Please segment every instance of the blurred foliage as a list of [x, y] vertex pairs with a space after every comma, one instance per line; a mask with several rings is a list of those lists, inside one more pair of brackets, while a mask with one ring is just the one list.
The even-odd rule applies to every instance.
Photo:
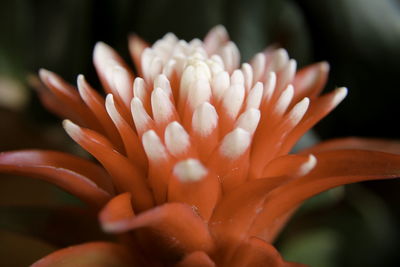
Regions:
[[[323, 138], [353, 135], [400, 138], [398, 99], [400, 95], [398, 79], [400, 72], [400, 0], [394, 0], [156, 0], [59, 0], [0, 0], [0, 85], [10, 83], [21, 89], [10, 89], [10, 85], [0, 87], [0, 150], [28, 148], [50, 148], [74, 152], [76, 148], [63, 133], [58, 121], [44, 110], [29, 89], [26, 77], [42, 67], [55, 71], [73, 83], [79, 73], [84, 73], [90, 82], [100, 87], [91, 62], [92, 47], [100, 40], [112, 45], [128, 60], [127, 35], [131, 32], [137, 33], [150, 43], [169, 32], [173, 32], [181, 38], [190, 39], [203, 36], [214, 25], [223, 24], [239, 47], [244, 61], [268, 45], [275, 44], [285, 47], [301, 66], [315, 61], [326, 60], [331, 64], [331, 74], [327, 91], [342, 85], [350, 87], [350, 94], [343, 104], [317, 127], [317, 133]], [[323, 267], [344, 266], [399, 266], [400, 260], [397, 250], [400, 245], [400, 210], [399, 181], [368, 182], [361, 186], [352, 186], [325, 193], [307, 203], [290, 223], [278, 243], [287, 258]], [[28, 232], [29, 225], [37, 225], [39, 230], [45, 229], [49, 218], [58, 218], [51, 208], [71, 203], [71, 197], [42, 182], [12, 177], [1, 177], [0, 182], [0, 227], [15, 233], [0, 233], [0, 258], [27, 253], [29, 261], [19, 262], [17, 255], [13, 266], [23, 266], [58, 246], [71, 243], [68, 239], [63, 243], [42, 243], [35, 238], [55, 241], [41, 231], [31, 232], [31, 237], [22, 237], [15, 232]], [[70, 234], [75, 228], [76, 222], [69, 220], [63, 225]], [[15, 100], [22, 91], [30, 101]], [[46, 210], [37, 208], [44, 203], [52, 203]], [[21, 105], [15, 108], [2, 104], [6, 102]], [[27, 206], [33, 207], [33, 211], [24, 210]], [[21, 90], [8, 94], [7, 90]], [[38, 249], [26, 251], [26, 247]]]

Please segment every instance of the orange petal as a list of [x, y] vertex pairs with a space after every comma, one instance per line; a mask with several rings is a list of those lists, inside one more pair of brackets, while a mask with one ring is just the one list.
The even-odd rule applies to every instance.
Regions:
[[169, 180], [168, 189], [168, 202], [182, 202], [191, 205], [197, 209], [202, 218], [208, 221], [211, 216], [215, 206], [220, 197], [221, 191], [221, 185], [216, 174], [208, 170], [196, 159], [189, 159], [177, 163], [173, 170], [172, 176]]
[[108, 113], [113, 121], [119, 132], [124, 144], [127, 155], [130, 161], [143, 173], [145, 173], [147, 166], [147, 159], [144, 152], [143, 148], [136, 133], [132, 127], [127, 123], [121, 114], [119, 105], [115, 102], [112, 94], [108, 94], [106, 98], [106, 108]]
[[229, 41], [229, 36], [225, 28], [221, 25], [216, 25], [218, 26], [213, 27], [207, 34], [204, 39], [204, 45], [206, 50], [209, 55], [211, 55], [218, 51], [225, 43]]
[[267, 177], [286, 176], [294, 177], [303, 176], [311, 171], [315, 166], [317, 162], [314, 156], [310, 154], [306, 155], [287, 155], [279, 157], [273, 160], [264, 168], [262, 176], [263, 178]]
[[0, 154], [0, 171], [7, 173], [30, 176], [53, 183], [85, 201], [96, 206], [102, 206], [110, 197], [113, 192], [113, 188], [109, 177], [102, 168], [91, 162], [68, 154], [52, 151], [47, 151], [27, 150], [25, 151], [5, 152]]
[[213, 241], [206, 224], [199, 215], [198, 216], [191, 206], [180, 203], [169, 203], [154, 208], [139, 214], [131, 219], [121, 220], [117, 225], [115, 222], [112, 232], [117, 233], [121, 233], [134, 230], [137, 232], [138, 241], [144, 249], [149, 251], [153, 257], [159, 257], [169, 259], [176, 259], [181, 257], [185, 254], [199, 250], [209, 252], [213, 249]]
[[113, 149], [111, 144], [101, 135], [91, 130], [82, 128], [75, 124], [67, 120], [64, 123], [64, 128], [71, 137], [73, 139], [97, 159], [98, 159], [111, 176], [118, 192], [132, 192], [133, 205], [136, 211], [141, 211], [147, 209], [153, 206], [153, 200], [149, 189], [144, 177], [140, 173], [135, 166], [130, 163], [128, 159], [123, 156]]
[[211, 231], [220, 249], [219, 254], [224, 255], [225, 260], [230, 258], [241, 241], [247, 237], [247, 233], [254, 219], [262, 209], [264, 202], [264, 200], [270, 191], [288, 180], [288, 178], [282, 177], [272, 177], [270, 178], [251, 180], [225, 195], [217, 206], [209, 223]]
[[100, 222], [102, 227], [105, 232], [112, 232], [116, 225], [121, 221], [133, 218], [135, 214], [132, 208], [131, 199], [131, 194], [128, 192], [119, 195], [110, 200], [105, 207], [104, 207], [99, 215]]
[[137, 35], [133, 34], [129, 36], [128, 42], [128, 46], [131, 57], [137, 69], [139, 75], [138, 76], [142, 77], [141, 62], [141, 55], [143, 51], [146, 47], [149, 47], [149, 44], [147, 43]]
[[93, 242], [91, 243], [87, 243], [80, 245], [74, 246], [59, 250], [49, 255], [34, 263], [31, 267], [49, 267], [90, 266], [118, 266], [125, 267], [144, 266], [134, 261], [130, 252], [124, 247], [116, 244], [105, 242]]
[[295, 89], [294, 103], [295, 103], [305, 97], [310, 97], [308, 98], [313, 99], [320, 94], [326, 83], [328, 77], [329, 69], [329, 64], [326, 62], [320, 62], [305, 67], [301, 69], [297, 72], [293, 82], [293, 85]]
[[187, 255], [179, 262], [174, 266], [176, 267], [216, 267], [216, 265], [213, 261], [205, 252], [201, 251], [196, 251], [192, 253]]
[[92, 111], [104, 129], [104, 133], [108, 135], [107, 136], [112, 142], [115, 147], [121, 152], [125, 151], [124, 150], [121, 138], [112, 120], [108, 115], [105, 107], [105, 103], [104, 99], [97, 91], [93, 89], [85, 79], [83, 75], [79, 75], [77, 81], [79, 93], [81, 97], [86, 104]]
[[74, 111], [64, 107], [64, 104], [55, 97], [39, 79], [34, 79], [37, 77], [33, 77], [30, 82], [36, 91], [41, 102], [44, 107], [48, 110], [56, 115], [61, 118], [66, 118], [75, 121], [80, 122], [80, 119]]
[[60, 101], [65, 109], [73, 110], [75, 114], [74, 119], [77, 119], [78, 122], [88, 127], [98, 131], [102, 130], [101, 126], [92, 112], [85, 104], [82, 100], [76, 88], [66, 82], [60, 77], [54, 73], [43, 69], [39, 71], [40, 77], [43, 82], [50, 90], [58, 101]]
[[154, 130], [150, 130], [143, 134], [142, 139], [143, 146], [146, 153], [149, 161], [148, 178], [156, 204], [160, 204], [165, 203], [167, 199], [168, 181], [173, 164], [173, 160], [159, 137]]
[[236, 129], [227, 134], [220, 143], [219, 147], [213, 152], [207, 163], [207, 167], [217, 174], [222, 184], [223, 193], [230, 191], [241, 184], [247, 179], [250, 162], [250, 150], [252, 135], [247, 131], [241, 128], [236, 128]]
[[400, 155], [386, 153], [373, 151], [353, 150], [338, 150], [316, 153], [314, 154], [317, 159], [317, 166], [307, 175], [289, 182], [273, 190], [265, 200], [265, 203], [258, 217], [254, 222], [249, 234], [258, 236], [270, 243], [273, 239], [275, 234], [272, 230], [278, 228], [283, 221], [285, 214], [307, 199], [326, 190], [342, 185], [362, 181], [378, 179], [387, 179], [400, 177]]
[[251, 163], [250, 174], [252, 179], [262, 177], [262, 173], [265, 166], [272, 160], [280, 155], [285, 155], [288, 153], [282, 154], [278, 154], [282, 150], [282, 146], [286, 144], [285, 141], [293, 130], [303, 118], [307, 111], [309, 106], [309, 98], [305, 98], [299, 102], [285, 114], [281, 120], [277, 124], [268, 126], [268, 119], [261, 122], [255, 134], [251, 155]]
[[305, 267], [306, 265], [302, 264], [286, 262], [284, 261], [279, 253], [273, 246], [258, 238], [252, 237], [247, 242], [242, 244], [233, 257], [231, 258], [229, 263], [223, 266], [236, 267], [251, 267], [255, 266], [276, 267]]
[[396, 140], [388, 140], [368, 138], [348, 137], [346, 138], [341, 138], [329, 140], [318, 144], [312, 147], [305, 150], [301, 151], [301, 153], [310, 153], [326, 151], [332, 150], [351, 149], [358, 149], [367, 150], [378, 151], [396, 154], [400, 154], [400, 142]]
[[311, 102], [307, 112], [302, 120], [298, 124], [291, 132], [282, 146], [281, 150], [279, 155], [283, 155], [289, 153], [289, 152], [300, 138], [311, 128], [331, 111], [346, 97], [347, 93], [347, 89], [343, 87], [335, 90], [318, 98]]

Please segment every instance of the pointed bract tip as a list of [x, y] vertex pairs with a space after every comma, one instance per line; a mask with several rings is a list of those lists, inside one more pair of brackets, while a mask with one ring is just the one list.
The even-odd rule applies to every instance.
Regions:
[[109, 105], [114, 105], [114, 98], [112, 94], [110, 93], [106, 95], [106, 100], [105, 98], [106, 102], [106, 106]]
[[317, 160], [315, 156], [311, 154], [309, 154], [307, 161], [302, 164], [299, 169], [298, 175], [301, 176], [307, 175], [309, 173], [313, 170], [317, 163]]
[[42, 81], [45, 82], [53, 83], [53, 84], [57, 83], [56, 78], [57, 77], [56, 74], [46, 69], [42, 68], [40, 68], [39, 71], [39, 76]]
[[77, 77], [77, 82], [78, 86], [79, 84], [83, 85], [82, 84], [85, 80], [85, 78], [83, 74], [79, 74]]
[[305, 97], [294, 106], [289, 113], [288, 117], [291, 122], [292, 125], [297, 125], [301, 120], [304, 116], [308, 109], [310, 104], [310, 99], [307, 97]]
[[95, 45], [93, 52], [93, 58], [97, 63], [97, 60], [103, 60], [109, 56], [110, 51], [112, 51], [112, 48], [108, 45], [105, 43], [101, 41], [98, 41]]
[[204, 178], [207, 174], [208, 172], [207, 170], [199, 160], [191, 158], [188, 159], [183, 161], [178, 162], [174, 167], [173, 170], [174, 175], [182, 182], [195, 182], [199, 181]]
[[329, 72], [330, 68], [330, 65], [327, 61], [323, 61], [319, 63], [320, 65], [320, 69], [321, 71], [327, 73], [325, 72]]
[[109, 48], [109, 44], [108, 46], [105, 42], [101, 41], [97, 41], [99, 42], [96, 42], [94, 49], [95, 51], [101, 49], [105, 49]]
[[44, 68], [40, 68], [38, 72], [40, 77], [42, 77], [40, 78], [48, 76], [51, 72], [48, 70]]
[[79, 126], [68, 119], [64, 119], [62, 123], [63, 127], [67, 133], [71, 138], [75, 140], [77, 137], [78, 139], [81, 134], [81, 129]]
[[339, 103], [343, 101], [343, 99], [347, 96], [348, 92], [348, 89], [345, 87], [340, 87], [335, 90], [335, 94], [334, 99], [333, 101], [334, 105], [338, 105]]

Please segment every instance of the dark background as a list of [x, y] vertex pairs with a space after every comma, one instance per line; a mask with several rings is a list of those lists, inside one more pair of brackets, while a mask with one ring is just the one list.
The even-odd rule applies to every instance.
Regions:
[[[314, 130], [321, 139], [345, 136], [362, 136], [400, 139], [399, 115], [400, 33], [400, 0], [394, 0], [231, 0], [205, 0], [201, 1], [181, 0], [104, 1], [86, 0], [0, 0], [0, 151], [27, 148], [52, 148], [77, 153], [76, 147], [63, 133], [59, 120], [43, 109], [27, 81], [27, 77], [42, 67], [55, 71], [73, 84], [79, 73], [83, 73], [91, 83], [98, 85], [91, 59], [92, 48], [97, 41], [103, 41], [113, 46], [128, 60], [127, 35], [133, 31], [152, 43], [167, 32], [173, 32], [182, 39], [202, 38], [211, 27], [223, 23], [242, 52], [242, 61], [271, 44], [277, 44], [287, 49], [300, 67], [316, 61], [327, 60], [331, 65], [331, 74], [326, 91], [339, 86], [349, 87], [348, 98]], [[311, 200], [296, 216], [278, 242], [278, 246], [288, 260], [297, 260], [317, 266], [400, 266], [400, 257], [397, 252], [400, 247], [400, 181], [368, 182], [367, 183], [336, 189]], [[62, 204], [77, 202], [66, 194], [46, 184], [19, 177], [3, 177], [0, 181], [0, 230], [0, 234], [7, 238], [0, 239], [0, 257], [22, 254], [29, 247], [45, 246], [26, 258], [27, 263], [59, 246], [69, 245], [80, 238], [57, 242], [32, 227], [24, 224], [38, 225], [48, 217], [43, 215]], [[28, 206], [33, 209], [44, 205], [49, 209], [30, 213], [23, 210]], [[26, 264], [16, 257], [12, 262], [16, 266]], [[29, 239], [22, 237], [20, 233], [29, 234]], [[43, 223], [43, 232], [47, 231]]]

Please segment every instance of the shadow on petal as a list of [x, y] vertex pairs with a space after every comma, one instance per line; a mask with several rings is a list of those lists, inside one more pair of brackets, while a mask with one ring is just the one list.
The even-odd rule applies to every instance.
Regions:
[[68, 267], [73, 266], [77, 267], [92, 266], [110, 267], [117, 266], [124, 267], [124, 266], [128, 267], [143, 266], [135, 262], [128, 250], [124, 247], [113, 243], [103, 242], [93, 242], [91, 243], [86, 243], [81, 245], [73, 246], [59, 250], [43, 258], [32, 265], [32, 267]]
[[[139, 214], [135, 217], [127, 218], [112, 222], [106, 229], [108, 232], [117, 234], [129, 232], [134, 235], [140, 245], [151, 257], [173, 262], [178, 260], [188, 253], [199, 250], [209, 252], [213, 250], [214, 244], [206, 223], [202, 219], [191, 206], [180, 203], [169, 203], [149, 210]], [[101, 211], [104, 219], [106, 214], [112, 212], [112, 210], [106, 211], [110, 206], [106, 206], [106, 210]]]
[[235, 255], [230, 259], [229, 263], [223, 265], [223, 266], [236, 267], [251, 267], [255, 266], [266, 267], [306, 267], [306, 265], [302, 264], [286, 262], [284, 261], [278, 251], [271, 245], [260, 239], [253, 237], [251, 237], [237, 249]]
[[216, 267], [215, 263], [209, 257], [205, 252], [201, 251], [196, 251], [184, 257], [180, 262], [175, 265], [175, 267]]

